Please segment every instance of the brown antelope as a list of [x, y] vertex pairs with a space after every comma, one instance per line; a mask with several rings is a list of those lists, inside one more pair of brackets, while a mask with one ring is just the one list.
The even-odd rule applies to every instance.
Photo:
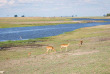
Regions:
[[47, 46], [46, 49], [47, 49], [46, 53], [48, 53], [49, 50], [54, 50], [56, 53], [56, 50], [51, 46]]
[[83, 43], [82, 39], [80, 42], [80, 45], [84, 44]]
[[69, 47], [69, 43], [67, 44], [61, 44], [61, 49], [64, 48], [66, 48], [66, 52], [67, 50], [68, 45]]
[[30, 53], [29, 51], [28, 56], [31, 56], [31, 52]]

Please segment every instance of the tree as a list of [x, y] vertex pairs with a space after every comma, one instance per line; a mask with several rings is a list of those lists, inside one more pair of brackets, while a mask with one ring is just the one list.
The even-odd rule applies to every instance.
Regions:
[[21, 17], [25, 17], [23, 14]]
[[18, 15], [14, 15], [14, 17], [18, 17]]
[[74, 15], [71, 16], [74, 17]]
[[110, 16], [110, 13], [109, 13], [105, 16]]

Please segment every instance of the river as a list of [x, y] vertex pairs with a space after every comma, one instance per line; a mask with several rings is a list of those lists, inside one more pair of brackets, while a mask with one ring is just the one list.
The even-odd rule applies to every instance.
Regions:
[[73, 31], [80, 28], [87, 27], [95, 26], [102, 25], [106, 25], [110, 24], [110, 19], [92, 19], [78, 18], [80, 19], [77, 18], [72, 20], [95, 20], [96, 21], [100, 20], [109, 21], [107, 22], [98, 22], [84, 23], [70, 24], [62, 24], [56, 25], [42, 26], [38, 26], [26, 27], [22, 27], [8, 28], [1, 28], [0, 31], [0, 41], [3, 41], [14, 40], [12, 41], [17, 40], [24, 40], [38, 38], [46, 37], [60, 35], [58, 34], [63, 34], [65, 32]]

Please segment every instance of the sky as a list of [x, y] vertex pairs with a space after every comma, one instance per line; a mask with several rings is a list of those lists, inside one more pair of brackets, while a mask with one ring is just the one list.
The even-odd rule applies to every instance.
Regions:
[[70, 16], [75, 15], [73, 16], [77, 15], [78, 17], [91, 16], [103, 16], [105, 14], [110, 13], [110, 0], [0, 0], [0, 17], [14, 17], [14, 15], [18, 15], [18, 17], [22, 17], [20, 16], [25, 15], [27, 17], [50, 17], [57, 16], [55, 17], [64, 16]]

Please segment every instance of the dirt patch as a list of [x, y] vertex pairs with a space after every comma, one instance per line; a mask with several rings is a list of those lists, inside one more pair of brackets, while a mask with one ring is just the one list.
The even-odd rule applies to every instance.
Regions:
[[[52, 63], [53, 60], [53, 63], [55, 59], [55, 62], [60, 62], [58, 63], [58, 67], [60, 64], [60, 68], [62, 65], [63, 67], [69, 65], [71, 66], [71, 64], [69, 64], [66, 62], [67, 63], [63, 62], [64, 61], [62, 60], [66, 60], [71, 56], [80, 55], [84, 55], [91, 54], [99, 52], [100, 51], [95, 50], [93, 51], [83, 52], [79, 51], [76, 53], [71, 53], [73, 52], [69, 53], [71, 52], [57, 53], [45, 54], [39, 55], [37, 56], [33, 55], [29, 57], [20, 59], [16, 60], [18, 59], [14, 60], [11, 60], [11, 59], [1, 62], [0, 61], [0, 66], [2, 66], [1, 69], [2, 70], [9, 68], [13, 68], [11, 69], [15, 68], [16, 70], [19, 66], [21, 68], [27, 66], [38, 66], [38, 69], [43, 69], [43, 67], [48, 66], [46, 67], [50, 68], [55, 66], [54, 63], [50, 66], [47, 65]], [[61, 60], [62, 62], [60, 63]]]
[[99, 38], [99, 41], [106, 41], [110, 40], [110, 38]]
[[84, 55], [91, 54], [99, 52], [98, 50], [94, 50], [94, 51], [83, 52], [71, 53], [66, 53], [69, 55]]
[[29, 45], [17, 47], [11, 47], [3, 49], [2, 50], [15, 51], [20, 51], [24, 49], [31, 49], [40, 47], [47, 46], [47, 45], [35, 44], [31, 45]]

